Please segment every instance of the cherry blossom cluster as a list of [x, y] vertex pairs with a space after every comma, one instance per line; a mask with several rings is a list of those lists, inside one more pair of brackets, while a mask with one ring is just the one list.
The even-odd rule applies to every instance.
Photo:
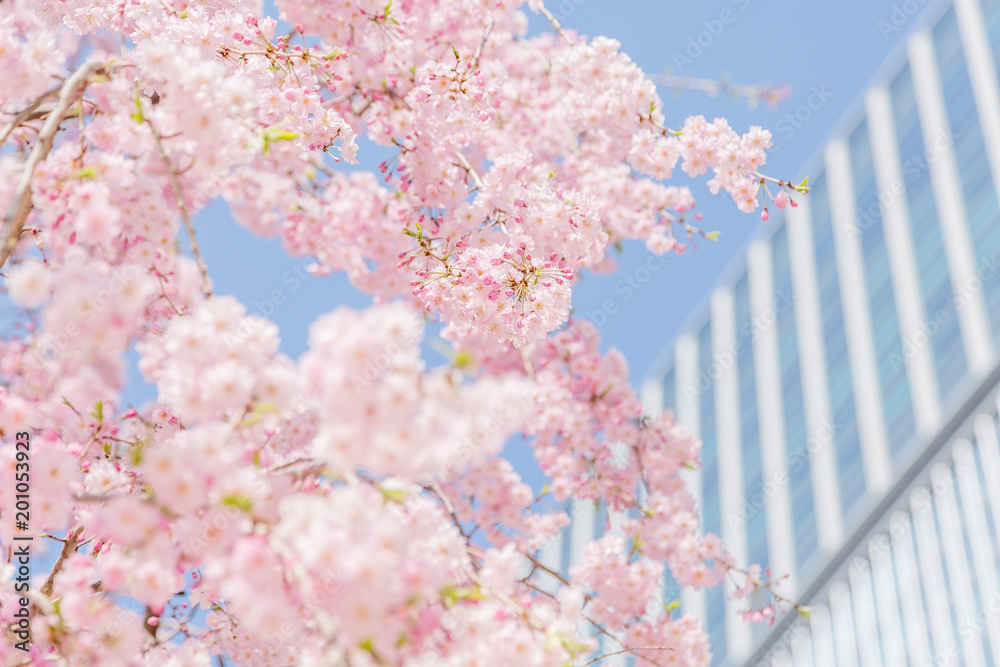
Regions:
[[[312, 454], [335, 470], [349, 471], [359, 467], [395, 477], [419, 481], [498, 453], [506, 439], [517, 430], [527, 415], [527, 403], [520, 398], [535, 389], [516, 376], [487, 376], [465, 383], [455, 371], [442, 369], [424, 372], [419, 346], [424, 328], [416, 313], [401, 305], [378, 306], [361, 313], [342, 308], [320, 318], [310, 330], [310, 348], [299, 364], [304, 391], [319, 414], [319, 430], [310, 447]], [[503, 423], [488, 417], [493, 405], [511, 403], [514, 409], [505, 411]]]
[[552, 265], [556, 258], [555, 252], [545, 262], [534, 260], [523, 243], [511, 252], [498, 244], [483, 249], [457, 250], [455, 261], [438, 272], [419, 271], [414, 292], [425, 304], [425, 309], [439, 311], [455, 328], [468, 330], [479, 328], [493, 334], [502, 340], [509, 340], [517, 347], [540, 340], [546, 331], [556, 326], [568, 316], [570, 304], [569, 285], [573, 275], [568, 269]]
[[[761, 174], [771, 136], [759, 127], [740, 135], [722, 119], [667, 119], [655, 85], [612, 39], [583, 37], [554, 24], [554, 32], [528, 36], [528, 13], [547, 13], [540, 2], [280, 0], [272, 18], [259, 0], [8, 0], [0, 5], [0, 276], [18, 318], [0, 344], [0, 548], [13, 544], [14, 432], [32, 431], [31, 535], [56, 553], [54, 566], [31, 581], [32, 647], [27, 655], [8, 642], [15, 600], [10, 586], [0, 589], [0, 665], [152, 666], [405, 665], [409, 667], [585, 664], [609, 653], [634, 655], [639, 665], [710, 664], [708, 640], [694, 617], [661, 612], [656, 583], [666, 568], [682, 586], [705, 587], [745, 576], [737, 595], [753, 597], [749, 621], [770, 621], [782, 600], [754, 568], [740, 569], [715, 536], [702, 534], [682, 473], [697, 466], [700, 444], [668, 414], [644, 414], [620, 352], [602, 351], [597, 331], [571, 319], [572, 289], [581, 274], [612, 268], [606, 250], [627, 239], [641, 240], [654, 253], [683, 252], [700, 219], [690, 187], [672, 182], [677, 168], [732, 196], [741, 210], [755, 211], [761, 191], [780, 209], [809, 188]], [[318, 277], [341, 270], [377, 304], [360, 311], [337, 307], [311, 325], [308, 350], [295, 360], [282, 353], [279, 328], [229, 296], [217, 294], [198, 244], [200, 212], [221, 201], [250, 232], [280, 241]], [[598, 538], [571, 572], [553, 572], [535, 554], [570, 522], [551, 501], [596, 503], [623, 517], [619, 533]], [[519, 439], [532, 450], [549, 484], [533, 491], [504, 456], [505, 443]], [[452, 363], [430, 369], [420, 354], [427, 320], [441, 323]], [[133, 407], [122, 397], [132, 365], [156, 388], [156, 400]], [[364, 158], [365, 139], [392, 152], [376, 171], [343, 168]]]
[[593, 610], [593, 619], [613, 630], [621, 630], [629, 621], [642, 616], [658, 594], [663, 571], [662, 563], [646, 559], [630, 562], [625, 547], [625, 541], [621, 536], [610, 535], [590, 543], [580, 563], [572, 567], [570, 572], [573, 579], [596, 592], [597, 602]]
[[569, 522], [569, 517], [563, 512], [541, 513], [530, 509], [540, 498], [533, 498], [531, 489], [520, 477], [507, 460], [500, 458], [492, 458], [469, 466], [460, 479], [449, 484], [445, 487], [453, 501], [456, 516], [462, 524], [479, 527], [485, 540], [499, 549], [512, 544], [525, 551], [534, 551], [559, 533]]

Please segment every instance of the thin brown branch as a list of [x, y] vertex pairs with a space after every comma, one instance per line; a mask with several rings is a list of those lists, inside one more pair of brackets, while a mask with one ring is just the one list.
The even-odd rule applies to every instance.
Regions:
[[207, 297], [212, 295], [211, 283], [208, 274], [208, 268], [200, 252], [192, 222], [180, 184], [177, 171], [170, 159], [163, 145], [163, 138], [150, 119], [146, 118], [146, 123], [150, 128], [158, 150], [167, 167], [171, 186], [175, 200], [188, 234], [190, 247], [201, 275], [202, 291]]
[[473, 182], [480, 191], [485, 191], [485, 185], [478, 174], [469, 163], [467, 159], [461, 151], [456, 151], [455, 154], [462, 166], [473, 180]]
[[57, 95], [60, 91], [62, 84], [61, 84], [50, 89], [38, 97], [20, 112], [16, 115], [14, 119], [8, 123], [0, 133], [0, 146], [2, 146], [13, 131], [24, 122], [32, 118], [43, 102]]
[[72, 107], [87, 85], [91, 76], [104, 70], [105, 66], [98, 61], [90, 61], [79, 68], [62, 84], [57, 104], [48, 117], [39, 133], [39, 137], [28, 158], [7, 212], [0, 237], [2, 241], [0, 248], [0, 269], [4, 266], [19, 241], [25, 223], [32, 209], [32, 180], [37, 165], [47, 157], [53, 146], [55, 136]]
[[172, 308], [174, 310], [175, 314], [179, 316], [183, 314], [177, 307], [169, 297], [166, 293], [165, 287], [165, 283], [162, 276], [158, 275], [159, 283], [161, 287], [161, 295]]
[[64, 541], [58, 558], [40, 590], [41, 593], [48, 599], [51, 595], [55, 577], [61, 570], [66, 559], [75, 553], [79, 544], [78, 537], [83, 531], [83, 527], [81, 526], [70, 531]]
[[549, 21], [558, 34], [565, 40], [570, 47], [574, 47], [574, 42], [570, 36], [566, 32], [560, 23], [550, 11], [543, 5], [541, 5], [539, 10]]
[[478, 45], [471, 62], [471, 69], [476, 71], [484, 47], [494, 25], [494, 19], [491, 17], [486, 27], [483, 35]]
[[566, 586], [571, 586], [571, 583], [561, 575], [546, 566], [529, 554], [522, 552], [522, 555], [530, 561], [535, 567], [540, 569], [554, 577], [561, 583]]
[[[606, 636], [623, 648], [625, 653], [632, 650], [625, 646], [622, 640], [607, 630], [606, 628], [586, 614], [582, 614], [584, 618], [597, 632]], [[558, 603], [556, 596], [549, 592], [538, 587], [529, 582], [523, 582], [526, 587], [540, 594], [544, 595], [553, 601]], [[643, 659], [655, 667], [664, 667], [652, 657], [644, 657]]]
[[585, 667], [605, 658], [641, 650], [674, 650], [674, 647], [656, 646], [652, 646], [648, 647], [631, 647], [621, 650], [605, 654], [594, 658], [587, 662], [582, 664], [581, 667]]

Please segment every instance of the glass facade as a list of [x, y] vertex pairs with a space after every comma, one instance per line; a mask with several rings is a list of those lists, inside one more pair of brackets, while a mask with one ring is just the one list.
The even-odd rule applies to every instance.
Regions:
[[906, 367], [900, 357], [892, 357], [902, 348], [902, 343], [881, 216], [878, 187], [875, 178], [868, 123], [863, 121], [849, 138], [850, 161], [854, 185], [858, 227], [856, 241], [862, 245], [868, 302], [885, 424], [889, 441], [903, 445], [916, 432]]
[[[732, 297], [735, 330], [722, 333], [736, 338], [735, 370], [713, 356], [713, 320], [708, 314], [686, 333], [697, 338], [697, 360], [682, 372], [671, 363], [651, 380], [660, 384], [664, 408], [676, 409], [679, 387], [698, 387], [698, 411], [692, 417], [701, 436], [700, 501], [704, 531], [722, 534], [722, 508], [737, 503], [744, 509], [747, 560], [767, 566], [775, 559], [767, 529], [778, 541], [790, 539], [798, 594], [819, 582], [817, 598], [799, 601], [818, 607], [811, 620], [782, 617], [775, 626], [753, 631], [753, 656], [732, 655], [723, 586], [701, 593], [715, 665], [808, 666], [826, 664], [1000, 664], [1000, 430], [997, 406], [983, 387], [974, 395], [962, 327], [976, 327], [958, 316], [970, 294], [983, 299], [988, 322], [990, 341], [1000, 334], [1000, 207], [968, 66], [962, 28], [981, 30], [989, 41], [991, 65], [1000, 68], [1000, 0], [982, 0], [983, 21], [960, 23], [954, 7], [940, 7], [940, 17], [929, 30], [936, 71], [914, 59], [882, 81], [895, 131], [892, 152], [873, 132], [868, 105], [840, 137], [847, 145], [857, 227], [847, 241], [858, 244], [875, 368], [852, 368], [852, 341], [846, 333], [837, 252], [841, 232], [832, 219], [829, 198], [837, 175], [811, 169], [808, 215], [794, 222], [809, 225], [813, 247], [793, 257], [784, 212], [775, 211], [760, 242], [769, 250], [770, 265], [736, 273], [732, 281], [718, 287]], [[855, 377], [876, 377], [882, 410], [872, 414], [888, 437], [891, 507], [867, 533], [853, 533], [881, 499], [867, 492], [865, 481], [880, 458], [861, 456], [871, 446], [859, 432]], [[964, 209], [949, 234], [966, 232], [980, 280], [958, 285], [952, 276], [970, 267], [951, 267], [938, 208], [943, 173], [959, 186]], [[775, 494], [764, 478], [764, 456], [775, 443], [764, 442], [761, 431], [764, 412], [782, 419], [784, 457], [781, 486], [790, 507], [791, 525], [784, 537], [772, 511]], [[743, 496], [735, 499], [719, 483], [718, 414], [738, 418]], [[895, 264], [908, 249], [890, 254], [883, 225], [888, 203], [900, 199], [911, 239], [917, 284], [895, 284]], [[914, 396], [919, 393], [939, 405], [945, 425], [960, 409], [976, 421], [962, 433], [916, 434]], [[827, 549], [820, 549], [816, 504], [838, 491], [846, 533]], [[927, 138], [921, 113], [937, 85], [949, 128], [939, 136]], [[825, 395], [809, 395], [817, 402], [807, 419], [804, 391], [811, 386], [802, 374], [817, 363], [826, 373]], [[736, 372], [736, 405], [717, 405], [714, 382], [722, 371]], [[925, 318], [918, 330], [902, 328], [903, 299], [921, 304]], [[934, 464], [918, 471], [912, 486], [901, 482], [906, 466], [934, 446]], [[753, 305], [761, 277], [772, 286], [770, 310], [755, 320]], [[934, 386], [911, 386], [917, 354], [929, 360]], [[874, 167], [895, 159], [902, 182], [879, 186]], [[818, 450], [833, 446], [833, 469], [818, 469]], [[681, 593], [668, 573], [665, 582], [666, 601], [677, 600]], [[824, 491], [811, 483], [825, 475], [835, 475], [836, 486]], [[800, 306], [815, 284], [819, 308]], [[777, 369], [762, 369], [756, 364], [775, 352]], [[811, 579], [833, 564], [838, 568], [829, 580]], [[821, 342], [824, 359], [803, 356]], [[866, 363], [864, 355], [854, 355], [854, 364]], [[948, 153], [955, 159], [934, 163]]]
[[[714, 380], [715, 369], [713, 356], [711, 321], [701, 329], [698, 338], [698, 373], [702, 381], [697, 382], [699, 393], [699, 427], [702, 444], [701, 452], [702, 516], [703, 528], [705, 532], [721, 535], [721, 508], [719, 490], [718, 470], [719, 462], [718, 458]], [[713, 646], [725, 646], [725, 595], [722, 587], [718, 586], [706, 592], [708, 615], [705, 624]], [[725, 652], [717, 651], [712, 664], [720, 664]]]
[[989, 43], [992, 49], [994, 67], [1000, 70], [1000, 0], [983, 0], [981, 3], [985, 21]]
[[[934, 159], [934, 154], [925, 150], [916, 104], [915, 91], [910, 68], [906, 66], [895, 78], [889, 87], [911, 229], [926, 320], [925, 334], [931, 345], [940, 393], [949, 397], [957, 384], [968, 372], [967, 364], [943, 242], [929, 170], [928, 159]], [[904, 363], [921, 339], [907, 340], [897, 356], [893, 356], [893, 363]], [[895, 455], [904, 444], [893, 442]]]
[[663, 409], [668, 409], [674, 411], [676, 417], [676, 376], [672, 367], [664, 377], [662, 384]]
[[809, 196], [817, 278], [820, 302], [832, 423], [827, 428], [833, 431], [837, 463], [837, 470], [843, 514], [849, 513], [865, 491], [865, 485], [856, 417], [851, 371], [848, 354], [834, 244], [834, 233], [829, 204], [829, 194], [825, 174], [821, 174], [815, 180]]
[[818, 546], [812, 484], [809, 467], [810, 459], [807, 428], [805, 422], [796, 327], [787, 235], [783, 224], [771, 239], [771, 251], [774, 276], [774, 300], [781, 380], [781, 392], [784, 421], [786, 464], [792, 509], [794, 544], [797, 566], [801, 570], [817, 552]]
[[1000, 332], [1000, 227], [997, 223], [1000, 213], [992, 174], [980, 125], [968, 71], [963, 52], [954, 8], [950, 8], [933, 31], [933, 35], [943, 91], [963, 193], [970, 235], [976, 257], [977, 271], [982, 279], [982, 288], [978, 284], [960, 285], [955, 297], [959, 306], [967, 295], [981, 290], [989, 313], [993, 332]]
[[745, 275], [736, 285], [734, 291], [736, 341], [738, 354], [736, 363], [739, 388], [739, 407], [744, 496], [742, 505], [747, 509], [746, 516], [747, 552], [750, 562], [768, 565], [766, 515], [762, 503], [764, 496], [760, 435], [757, 414], [756, 388], [754, 372], [752, 343], [753, 325], [751, 314], [748, 279]]

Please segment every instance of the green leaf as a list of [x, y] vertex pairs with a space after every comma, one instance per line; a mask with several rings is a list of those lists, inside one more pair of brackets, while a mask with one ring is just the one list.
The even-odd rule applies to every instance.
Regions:
[[478, 585], [467, 587], [456, 588], [450, 584], [446, 584], [441, 590], [440, 594], [443, 604], [447, 607], [451, 607], [460, 600], [467, 599], [471, 599], [476, 600], [485, 599], [485, 596], [481, 593]]
[[663, 602], [664, 611], [668, 614], [680, 606], [680, 601], [676, 600], [668, 604], [669, 603]]
[[269, 134], [271, 141], [278, 141], [291, 140], [299, 137], [301, 133], [289, 130], [277, 130]]
[[78, 179], [85, 180], [94, 179], [97, 175], [97, 169], [93, 166], [87, 166], [78, 170], [74, 173], [72, 177]]
[[371, 638], [367, 638], [359, 644], [359, 648], [368, 652], [374, 656], [373, 643]]
[[473, 358], [470, 352], [464, 349], [460, 349], [454, 354], [453, 364], [457, 367], [461, 369], [467, 368], [472, 362]]
[[131, 114], [131, 117], [135, 122], [140, 124], [144, 122], [144, 115], [142, 109], [141, 98], [137, 92], [135, 100], [136, 111]]
[[146, 443], [140, 440], [129, 450], [131, 457], [133, 465], [137, 465], [141, 462], [144, 449]]
[[717, 241], [720, 235], [720, 231], [713, 231], [705, 234], [705, 238], [710, 241]]
[[455, 588], [451, 584], [446, 584], [442, 589], [440, 593], [444, 607], [450, 607], [454, 605], [458, 599]]
[[408, 494], [404, 491], [399, 489], [391, 489], [380, 485], [379, 489], [385, 501], [390, 501], [399, 504], [403, 504], [405, 501]]
[[590, 648], [585, 644], [581, 643], [571, 639], [565, 635], [561, 634], [548, 636], [550, 641], [554, 639], [572, 655], [576, 656], [577, 655], [588, 650]]
[[249, 512], [252, 508], [252, 503], [249, 497], [240, 494], [230, 494], [222, 498], [222, 504], [225, 506], [234, 507], [242, 511]]
[[801, 618], [809, 618], [811, 615], [813, 609], [814, 608], [810, 606], [800, 605], [797, 609], [800, 614]]
[[550, 489], [549, 484], [546, 482], [539, 494], [539, 499], [549, 493]]
[[95, 419], [99, 425], [103, 423], [103, 405], [102, 401], [98, 400], [95, 404], [95, 408], [90, 413]]
[[299, 137], [300, 133], [290, 130], [282, 129], [287, 121], [283, 121], [268, 127], [262, 131], [263, 154], [267, 155], [272, 144], [279, 141], [287, 141], [295, 139]]

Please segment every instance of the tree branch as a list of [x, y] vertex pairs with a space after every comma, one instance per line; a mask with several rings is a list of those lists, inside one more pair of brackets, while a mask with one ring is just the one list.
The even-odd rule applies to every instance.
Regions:
[[560, 23], [550, 11], [543, 5], [541, 4], [540, 11], [549, 21], [558, 34], [565, 40], [571, 48], [575, 45], [573, 40], [566, 32]]
[[48, 599], [51, 595], [55, 577], [61, 570], [64, 563], [67, 558], [75, 553], [79, 544], [78, 537], [83, 531], [83, 527], [81, 526], [70, 531], [64, 541], [59, 555], [52, 569], [46, 579], [40, 591]]
[[494, 19], [491, 17], [486, 27], [483, 35], [478, 45], [471, 62], [471, 69], [476, 71], [482, 51], [494, 25]]
[[159, 153], [167, 166], [171, 187], [180, 213], [188, 234], [190, 247], [201, 275], [202, 290], [206, 297], [212, 296], [211, 283], [208, 276], [208, 268], [200, 252], [195, 233], [179, 181], [177, 171], [165, 150], [163, 145], [162, 136], [150, 120], [146, 118], [146, 123], [150, 128]]
[[674, 647], [658, 646], [650, 646], [646, 647], [630, 647], [617, 651], [609, 653], [596, 657], [581, 665], [581, 667], [587, 667], [587, 666], [609, 657], [622, 654], [630, 653], [641, 650], [675, 650]]
[[2, 246], [0, 246], [0, 270], [3, 267], [16, 246], [32, 208], [32, 194], [31, 183], [36, 166], [47, 157], [53, 146], [55, 136], [74, 103], [86, 87], [91, 76], [104, 70], [105, 66], [96, 61], [90, 61], [79, 68], [62, 84], [58, 101], [40, 131], [39, 138], [27, 160], [25, 167], [7, 212], [2, 229]]
[[466, 170], [467, 174], [472, 178], [475, 185], [481, 192], [485, 190], [485, 186], [479, 175], [472, 167], [465, 156], [461, 151], [455, 151], [455, 154], [461, 163], [462, 168]]
[[2, 146], [13, 131], [15, 129], [28, 119], [32, 118], [43, 102], [57, 95], [60, 91], [62, 84], [61, 84], [50, 89], [38, 97], [20, 112], [16, 114], [14, 119], [8, 123], [0, 133], [0, 146]]

